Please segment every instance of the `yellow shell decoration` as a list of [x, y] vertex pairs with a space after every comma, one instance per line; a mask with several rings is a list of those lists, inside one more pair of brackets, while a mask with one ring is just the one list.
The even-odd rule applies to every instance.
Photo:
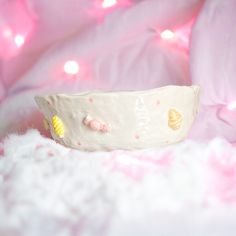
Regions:
[[64, 137], [65, 132], [64, 125], [62, 121], [58, 116], [54, 115], [52, 118], [52, 123], [54, 131], [57, 136], [61, 138]]
[[181, 126], [182, 122], [183, 118], [182, 120], [182, 115], [174, 109], [170, 109], [168, 113], [168, 125], [171, 129], [176, 130], [178, 130]]

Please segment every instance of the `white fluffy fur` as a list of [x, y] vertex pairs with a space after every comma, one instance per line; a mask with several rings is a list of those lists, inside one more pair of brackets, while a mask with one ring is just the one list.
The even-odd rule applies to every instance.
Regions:
[[[188, 140], [182, 143], [157, 150], [148, 150], [129, 152], [123, 151], [88, 153], [69, 149], [57, 144], [53, 140], [42, 137], [36, 130], [30, 130], [24, 136], [12, 135], [3, 142], [4, 153], [0, 160], [0, 235], [9, 236], [42, 236], [108, 235], [115, 236], [194, 235], [209, 236], [228, 235], [235, 235], [236, 208], [234, 204], [236, 197], [234, 185], [236, 176], [236, 149], [222, 139], [215, 139], [207, 143], [197, 143]], [[231, 170], [230, 175], [226, 170]]]

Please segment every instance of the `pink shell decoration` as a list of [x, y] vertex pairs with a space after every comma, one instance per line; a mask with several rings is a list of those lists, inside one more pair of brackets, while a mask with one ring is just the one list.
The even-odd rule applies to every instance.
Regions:
[[103, 125], [101, 123], [95, 120], [92, 120], [90, 123], [90, 127], [92, 130], [99, 131], [103, 128], [101, 126]]
[[109, 128], [108, 130], [108, 125], [103, 122], [97, 120], [92, 118], [90, 115], [88, 115], [84, 118], [83, 123], [84, 125], [91, 129], [91, 130], [100, 132], [104, 133], [108, 132]]
[[89, 126], [90, 122], [93, 120], [91, 116], [89, 115], [87, 115], [83, 121], [84, 125]]

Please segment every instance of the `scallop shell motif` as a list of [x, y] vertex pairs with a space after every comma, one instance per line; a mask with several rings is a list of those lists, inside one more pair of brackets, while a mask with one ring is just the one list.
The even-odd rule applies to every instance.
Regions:
[[183, 118], [182, 120], [182, 115], [174, 109], [170, 109], [168, 113], [168, 125], [171, 129], [176, 130], [178, 130], [181, 126], [182, 122]]
[[54, 131], [54, 132], [57, 136], [61, 138], [64, 137], [65, 132], [64, 125], [62, 121], [58, 116], [54, 115], [52, 118], [52, 123]]

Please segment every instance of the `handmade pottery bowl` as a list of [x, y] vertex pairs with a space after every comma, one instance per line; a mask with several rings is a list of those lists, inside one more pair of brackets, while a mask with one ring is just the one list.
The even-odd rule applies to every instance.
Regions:
[[168, 86], [150, 90], [138, 91], [104, 92], [84, 92], [76, 94], [54, 94], [34, 97], [39, 108], [45, 116], [45, 128], [49, 129], [53, 138], [60, 143], [68, 147], [89, 151], [99, 151], [121, 149], [129, 150], [158, 147], [178, 142], [185, 139], [192, 125], [198, 110], [199, 96], [199, 86]]

